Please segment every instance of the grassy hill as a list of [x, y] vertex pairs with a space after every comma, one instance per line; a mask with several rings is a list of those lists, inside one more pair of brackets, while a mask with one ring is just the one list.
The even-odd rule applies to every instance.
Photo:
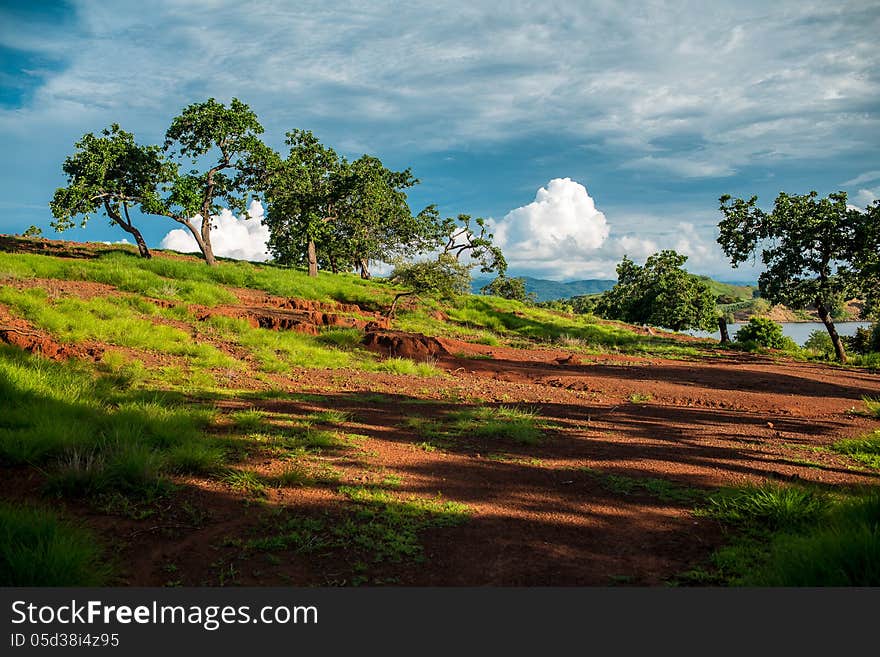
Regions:
[[[504, 565], [488, 584], [609, 584], [608, 568], [625, 544], [644, 546], [643, 559], [626, 561], [626, 582], [652, 585], [678, 576], [684, 552], [702, 564], [714, 540], [694, 541], [695, 531], [717, 537], [717, 523], [703, 524], [690, 510], [719, 482], [742, 483], [742, 468], [771, 473], [778, 463], [806, 481], [816, 472], [796, 452], [816, 437], [812, 418], [789, 428], [791, 447], [774, 437], [750, 451], [759, 427], [796, 393], [850, 409], [853, 383], [826, 387], [810, 392], [811, 380], [787, 371], [753, 375], [742, 364], [713, 359], [717, 345], [586, 316], [572, 316], [492, 297], [467, 295], [452, 301], [406, 296], [393, 319], [386, 316], [398, 289], [386, 281], [323, 273], [318, 276], [266, 264], [224, 261], [211, 268], [195, 257], [158, 251], [150, 261], [139, 258], [132, 247], [0, 237], [0, 505], [0, 586], [147, 585], [187, 586], [264, 585], [355, 586], [360, 584], [467, 585], [487, 583], [484, 564], [497, 557], [497, 542], [508, 541]], [[865, 481], [844, 459], [876, 459], [876, 440], [872, 438], [815, 454], [845, 481]], [[605, 540], [596, 541], [591, 517], [610, 507], [623, 521], [602, 524]], [[659, 512], [673, 513], [661, 536], [637, 528]], [[551, 554], [552, 574], [535, 555], [535, 546], [558, 545], [567, 549]], [[734, 468], [717, 436], [739, 436]], [[739, 385], [752, 389], [753, 412], [738, 407]], [[776, 376], [779, 385], [765, 394], [750, 376]], [[698, 571], [699, 581], [732, 581], [733, 574]], [[738, 386], [706, 387], [705, 381], [735, 381]], [[682, 479], [682, 463], [694, 473]]]

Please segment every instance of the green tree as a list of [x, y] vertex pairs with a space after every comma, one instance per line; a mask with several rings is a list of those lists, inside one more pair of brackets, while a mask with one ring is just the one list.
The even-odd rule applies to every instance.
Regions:
[[849, 293], [851, 284], [848, 277], [840, 275], [840, 267], [851, 256], [855, 239], [854, 215], [847, 207], [845, 192], [834, 193], [820, 200], [815, 190], [803, 195], [778, 194], [772, 212], [767, 213], [756, 206], [757, 196], [744, 200], [725, 195], [720, 198], [720, 209], [725, 218], [719, 223], [720, 234], [718, 242], [735, 267], [759, 254], [766, 269], [759, 277], [759, 293], [771, 303], [782, 303], [795, 308], [802, 308], [811, 305], [815, 307], [832, 341], [838, 362], [846, 362], [845, 349], [834, 325], [830, 311]]
[[[216, 262], [211, 242], [211, 215], [217, 213], [224, 206], [232, 210], [244, 211], [253, 179], [253, 170], [248, 170], [247, 165], [253, 165], [255, 153], [263, 153], [266, 149], [258, 137], [264, 131], [255, 114], [246, 104], [234, 97], [228, 106], [211, 98], [206, 101], [189, 105], [172, 122], [166, 133], [164, 148], [166, 152], [173, 151], [182, 159], [188, 158], [195, 164], [198, 160], [214, 158], [210, 167], [203, 171], [192, 169], [189, 173], [181, 175], [176, 167], [170, 184], [166, 190], [170, 192], [165, 198], [149, 205], [146, 211], [167, 216], [186, 227], [194, 237], [209, 266]], [[202, 218], [200, 228], [192, 222], [196, 214]]]
[[359, 270], [362, 278], [370, 279], [369, 264], [371, 260], [393, 261], [398, 258], [412, 256], [428, 248], [430, 235], [433, 228], [430, 216], [424, 212], [414, 217], [408, 204], [405, 190], [419, 183], [409, 169], [397, 172], [386, 168], [378, 158], [365, 154], [346, 167], [341, 185], [338, 217], [332, 227], [331, 240], [347, 251], [348, 258]]
[[454, 257], [448, 254], [442, 253], [434, 260], [412, 262], [398, 261], [388, 280], [393, 283], [409, 288], [406, 292], [398, 293], [395, 298], [389, 311], [389, 316], [393, 316], [399, 299], [405, 296], [423, 294], [429, 294], [445, 299], [449, 299], [469, 292], [471, 283], [470, 266], [461, 263]]
[[627, 322], [657, 326], [679, 331], [687, 329], [713, 330], [716, 326], [717, 318], [713, 294], [707, 285], [696, 276], [681, 268], [688, 258], [671, 250], [665, 250], [649, 257], [644, 266], [639, 266], [625, 256], [617, 268], [618, 282], [612, 289], [605, 292], [598, 299], [595, 311], [602, 316]]
[[436, 213], [436, 208], [429, 206], [425, 212], [434, 214], [435, 219], [432, 239], [441, 249], [443, 253], [451, 256], [460, 262], [463, 255], [467, 255], [471, 262], [480, 267], [480, 271], [484, 273], [495, 272], [499, 275], [505, 275], [507, 268], [506, 259], [502, 251], [494, 242], [494, 235], [489, 232], [485, 219], [461, 213], [455, 218], [446, 218], [441, 221]]
[[847, 273], [855, 288], [865, 303], [863, 314], [866, 318], [880, 318], [880, 200], [876, 200], [863, 211], [850, 209], [850, 218], [855, 228], [855, 235], [851, 245], [850, 262]]
[[497, 296], [507, 299], [520, 301], [524, 303], [533, 303], [537, 300], [535, 293], [527, 293], [524, 278], [509, 278], [505, 275], [500, 275], [480, 289], [483, 294]]
[[157, 190], [160, 184], [171, 180], [173, 168], [169, 167], [158, 146], [143, 146], [136, 143], [132, 134], [121, 129], [115, 122], [98, 136], [88, 132], [75, 144], [76, 152], [64, 160], [63, 170], [67, 177], [67, 186], [57, 189], [49, 205], [54, 219], [51, 225], [60, 233], [76, 225], [73, 218], [82, 215], [81, 226], [86, 225], [92, 213], [103, 211], [111, 224], [120, 227], [134, 238], [141, 256], [149, 259], [151, 255], [141, 233], [132, 220], [131, 210], [138, 206], [148, 213], [160, 202]]
[[[328, 241], [331, 234], [330, 223], [338, 219], [340, 201], [342, 200], [348, 165], [332, 148], [323, 145], [311, 131], [295, 129], [286, 133], [286, 143], [290, 148], [286, 159], [268, 154], [264, 157], [266, 174], [262, 185], [268, 206], [265, 221], [270, 231], [269, 248], [279, 264], [296, 265], [307, 263], [310, 276], [317, 276], [318, 267], [317, 242]], [[343, 251], [330, 251], [330, 257], [341, 255]]]

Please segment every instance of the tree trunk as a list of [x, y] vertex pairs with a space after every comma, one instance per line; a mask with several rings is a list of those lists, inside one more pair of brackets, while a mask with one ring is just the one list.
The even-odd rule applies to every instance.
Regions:
[[361, 258], [357, 261], [360, 269], [360, 277], [365, 280], [371, 279], [371, 275], [368, 268], [368, 260]]
[[140, 256], [149, 260], [152, 256], [139, 230], [132, 223], [126, 206], [121, 204], [124, 210], [127, 221], [123, 219], [121, 215], [116, 208], [105, 201], [105, 208], [109, 217], [124, 230], [133, 236], [137, 245]]
[[211, 249], [210, 242], [205, 243], [202, 234], [192, 223], [190, 220], [175, 217], [175, 220], [187, 227], [190, 231], [196, 241], [199, 248], [205, 258], [207, 264], [211, 266], [215, 265], [215, 260]]
[[201, 233], [202, 239], [199, 245], [202, 250], [206, 263], [210, 266], [215, 266], [216, 262], [213, 252], [210, 236], [211, 225], [210, 222], [210, 215], [206, 219], [203, 215], [201, 227]]
[[329, 258], [330, 266], [331, 270], [333, 274], [338, 274], [339, 272], [337, 261], [335, 257], [331, 255]]
[[718, 316], [718, 325], [720, 332], [720, 345], [726, 345], [730, 343], [730, 340], [726, 318], [723, 316]]
[[818, 312], [819, 316], [826, 328], [833, 344], [838, 362], [842, 363], [846, 363], [847, 357], [840, 337], [837, 332], [832, 319], [831, 319], [829, 311], [821, 301], [817, 300], [815, 306]]
[[402, 297], [407, 296], [414, 295], [416, 292], [411, 291], [407, 292], [397, 293], [394, 299], [387, 315], [388, 318], [393, 318], [395, 313], [398, 302]]
[[316, 254], [315, 240], [309, 239], [307, 248], [308, 250], [308, 275], [311, 277], [317, 277], [318, 266]]

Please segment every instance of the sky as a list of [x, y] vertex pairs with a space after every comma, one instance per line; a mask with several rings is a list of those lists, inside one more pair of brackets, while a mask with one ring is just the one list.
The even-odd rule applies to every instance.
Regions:
[[[444, 217], [463, 213], [487, 218], [510, 263], [509, 273], [561, 280], [615, 277], [615, 266], [625, 254], [637, 262], [665, 247], [687, 254], [689, 271], [731, 281], [754, 281], [759, 271], [748, 265], [733, 270], [716, 243], [720, 195], [759, 196], [759, 206], [769, 210], [777, 194], [848, 192], [850, 203], [862, 208], [880, 196], [880, 56], [875, 39], [880, 30], [880, 6], [874, 1], [629, 2], [617, 0], [562, 2], [388, 2], [173, 0], [130, 2], [0, 0], [0, 197], [0, 233], [19, 233], [35, 224], [48, 238], [112, 242], [127, 236], [100, 216], [60, 235], [50, 228], [49, 199], [66, 181], [61, 166], [79, 138], [117, 122], [141, 143], [162, 143], [170, 121], [187, 105], [213, 97], [225, 103], [236, 96], [257, 112], [268, 144], [282, 151], [285, 131], [304, 128], [351, 160], [367, 152], [395, 170], [409, 167], [421, 183], [408, 192], [413, 212], [435, 203]], [[223, 212], [217, 254], [250, 259], [266, 258], [262, 208], [252, 206], [244, 218]], [[185, 249], [187, 241], [170, 219], [143, 217], [137, 220], [149, 246]]]

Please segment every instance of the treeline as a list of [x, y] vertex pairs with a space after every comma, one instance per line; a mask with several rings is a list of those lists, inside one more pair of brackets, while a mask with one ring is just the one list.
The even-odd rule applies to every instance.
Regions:
[[377, 158], [366, 154], [350, 162], [307, 130], [294, 129], [286, 133], [287, 154], [278, 153], [261, 140], [264, 130], [253, 110], [235, 97], [228, 106], [212, 99], [190, 105], [171, 121], [162, 146], [137, 144], [133, 135], [115, 123], [97, 135], [88, 132], [75, 145], [75, 152], [62, 163], [68, 186], [57, 189], [50, 204], [55, 230], [62, 231], [75, 225], [77, 217], [84, 226], [92, 214], [100, 213], [132, 236], [142, 257], [151, 257], [133, 213], [136, 209], [145, 217], [164, 217], [182, 225], [192, 234], [208, 266], [215, 264], [210, 217], [225, 208], [242, 213], [252, 198], [266, 205], [265, 223], [270, 230], [269, 249], [278, 265], [307, 266], [313, 277], [320, 268], [335, 272], [358, 270], [363, 278], [370, 278], [370, 261], [398, 262], [417, 254], [436, 251], [444, 258], [478, 264], [482, 271], [503, 274], [507, 265], [483, 219], [464, 215], [441, 218], [434, 204], [414, 213], [408, 204], [407, 190], [419, 183], [409, 168], [399, 172], [388, 168]]

